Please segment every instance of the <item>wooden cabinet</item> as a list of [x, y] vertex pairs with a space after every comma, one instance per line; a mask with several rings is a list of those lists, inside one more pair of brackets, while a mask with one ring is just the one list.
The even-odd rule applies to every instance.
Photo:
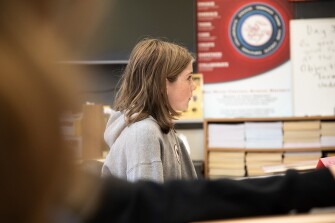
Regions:
[[204, 129], [204, 153], [205, 151], [204, 158], [204, 174], [207, 178], [209, 174], [209, 155], [211, 151], [236, 151], [248, 153], [249, 152], [281, 152], [290, 151], [294, 152], [317, 151], [335, 151], [335, 146], [330, 146], [324, 147], [320, 146], [316, 147], [300, 148], [301, 147], [296, 148], [292, 147], [288, 148], [280, 147], [282, 148], [248, 148], [244, 147], [238, 148], [232, 148], [224, 147], [226, 148], [216, 147], [209, 147], [209, 134], [208, 128], [210, 124], [242, 124], [248, 122], [281, 122], [285, 123], [285, 122], [308, 121], [333, 122], [335, 122], [335, 116], [312, 116], [308, 117], [279, 117], [257, 118], [233, 118], [211, 119], [204, 119], [203, 127]]

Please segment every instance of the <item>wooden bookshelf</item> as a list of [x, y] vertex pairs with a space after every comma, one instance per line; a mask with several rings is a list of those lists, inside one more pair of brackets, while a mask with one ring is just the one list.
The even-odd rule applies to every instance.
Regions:
[[214, 118], [204, 119], [203, 125], [204, 133], [204, 173], [205, 177], [208, 177], [209, 168], [208, 167], [208, 160], [209, 152], [214, 151], [222, 151], [257, 152], [281, 152], [290, 151], [295, 152], [318, 151], [331, 151], [335, 150], [335, 147], [326, 147], [304, 148], [219, 148], [215, 147], [209, 148], [208, 143], [208, 124], [227, 124], [251, 122], [267, 122], [290, 121], [335, 121], [335, 116], [309, 116], [307, 117], [269, 117], [259, 118], [261, 117], [253, 118]]
[[306, 148], [216, 148], [212, 147], [214, 148], [209, 148], [206, 150], [211, 151], [235, 151], [254, 152], [284, 152], [288, 150], [293, 152], [312, 151], [331, 151], [335, 150], [335, 147], [324, 147]]

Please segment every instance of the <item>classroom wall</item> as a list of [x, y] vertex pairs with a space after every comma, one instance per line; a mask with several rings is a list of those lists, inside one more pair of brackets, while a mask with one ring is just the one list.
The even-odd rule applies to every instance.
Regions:
[[[91, 71], [90, 77], [92, 81], [89, 89], [83, 89], [84, 100], [110, 105], [113, 102], [117, 88], [117, 84], [125, 64], [102, 64], [96, 63], [94, 64], [77, 64], [77, 66], [88, 66]], [[294, 17], [298, 19], [305, 18], [316, 18], [335, 17], [335, 0], [323, 0], [321, 1], [315, 1], [294, 3], [295, 6], [294, 11]], [[194, 128], [192, 127], [188, 129], [187, 128], [177, 129], [178, 132], [186, 135], [190, 145], [191, 151], [191, 158], [194, 160], [204, 160], [204, 136], [203, 129], [198, 127]], [[197, 70], [195, 66], [195, 71]]]

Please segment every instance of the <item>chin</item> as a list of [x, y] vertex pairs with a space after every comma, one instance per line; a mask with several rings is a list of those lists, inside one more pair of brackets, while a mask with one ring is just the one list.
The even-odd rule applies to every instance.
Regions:
[[183, 108], [182, 111], [185, 112], [188, 110], [188, 106], [187, 106]]
[[176, 111], [180, 111], [184, 112], [187, 111], [189, 106], [188, 107], [188, 102], [186, 105], [182, 106], [181, 106], [177, 109], [176, 110]]
[[188, 107], [184, 108], [178, 109], [176, 111], [182, 112], [186, 112], [188, 108]]

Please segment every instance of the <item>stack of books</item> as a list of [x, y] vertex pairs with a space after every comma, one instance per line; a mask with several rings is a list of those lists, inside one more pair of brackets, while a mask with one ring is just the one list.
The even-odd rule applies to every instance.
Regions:
[[321, 146], [324, 147], [330, 147], [335, 146], [335, 122], [330, 122], [322, 121], [321, 124], [321, 137], [320, 142], [321, 140]]
[[66, 145], [76, 159], [81, 159], [82, 157], [83, 138], [82, 135], [82, 113], [64, 113], [61, 118], [60, 120], [61, 126], [61, 131], [64, 138], [64, 141]]
[[283, 153], [281, 152], [247, 152], [246, 157], [246, 163], [247, 175], [250, 176], [259, 176], [266, 175], [268, 174], [264, 172], [263, 167], [263, 166], [267, 166], [276, 165], [282, 164], [282, 157]]
[[294, 152], [286, 151], [284, 154], [283, 163], [286, 164], [297, 164], [297, 166], [300, 162], [303, 165], [304, 162], [309, 161], [315, 161], [315, 164], [322, 156], [322, 152], [320, 151], [314, 151], [298, 152]]
[[102, 159], [102, 152], [106, 144], [103, 138], [104, 131], [106, 127], [106, 118], [105, 120], [103, 105], [99, 104], [89, 103], [85, 103], [82, 108], [83, 113], [82, 124], [83, 147], [82, 150], [82, 159], [86, 160], [95, 159]]
[[245, 148], [245, 124], [243, 123], [241, 124], [209, 124], [208, 127], [208, 146], [211, 148]]
[[210, 150], [208, 159], [209, 175], [210, 178], [233, 177], [241, 177], [245, 176], [246, 171], [245, 170], [245, 152], [215, 151], [211, 151]]
[[99, 104], [86, 103], [82, 107], [82, 111], [76, 114], [70, 113], [63, 114], [60, 121], [61, 123], [61, 128], [66, 144], [73, 153], [74, 157], [79, 160], [85, 160], [100, 159], [103, 157], [102, 152], [104, 149], [105, 151], [107, 146], [103, 138], [103, 134], [106, 126], [107, 118], [104, 114], [103, 106]]
[[315, 151], [317, 152], [284, 152], [283, 157], [283, 163], [278, 165], [275, 165], [263, 166], [263, 170], [267, 173], [277, 174], [282, 173], [283, 173], [289, 169], [294, 169], [298, 171], [304, 172], [312, 170], [316, 168], [318, 161], [321, 157], [323, 152], [319, 151]]
[[317, 121], [287, 121], [283, 123], [283, 147], [286, 148], [318, 148], [321, 146], [320, 139], [320, 122], [319, 120]]
[[283, 133], [282, 132], [282, 122], [246, 122], [245, 124], [246, 148], [282, 148]]

